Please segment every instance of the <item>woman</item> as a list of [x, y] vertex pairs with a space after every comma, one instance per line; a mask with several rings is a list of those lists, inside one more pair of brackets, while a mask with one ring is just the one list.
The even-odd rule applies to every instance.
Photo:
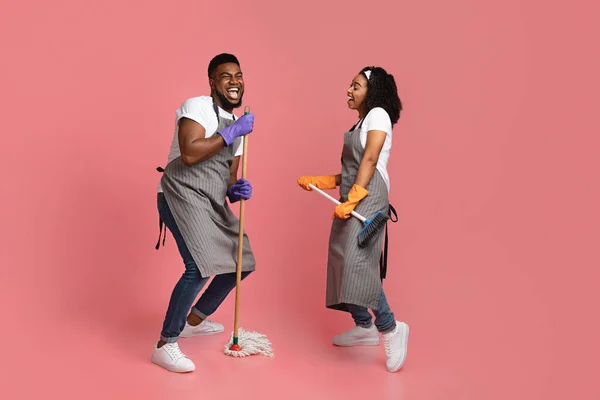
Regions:
[[[384, 294], [378, 269], [378, 265], [382, 252], [383, 229], [364, 247], [358, 247], [357, 235], [364, 225], [359, 219], [350, 216], [353, 210], [369, 219], [379, 210], [387, 216], [390, 208], [388, 197], [390, 186], [387, 167], [392, 141], [392, 126], [398, 122], [402, 107], [394, 78], [380, 67], [366, 67], [355, 77], [347, 92], [349, 108], [358, 111], [359, 122], [344, 136], [341, 174], [325, 176], [304, 176], [298, 179], [298, 183], [303, 189], [311, 191], [310, 184], [325, 190], [340, 187], [341, 204], [335, 207], [329, 243], [326, 304], [327, 308], [350, 312], [357, 327], [334, 337], [333, 344], [339, 346], [378, 345], [381, 332], [387, 357], [386, 365], [388, 372], [396, 372], [401, 368], [406, 357], [409, 328], [406, 323], [396, 321]], [[368, 309], [372, 310], [375, 317], [374, 325]]]

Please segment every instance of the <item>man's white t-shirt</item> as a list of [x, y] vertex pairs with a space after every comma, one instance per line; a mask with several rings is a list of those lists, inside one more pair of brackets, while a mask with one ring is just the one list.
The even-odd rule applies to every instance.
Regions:
[[[181, 118], [188, 118], [198, 123], [204, 127], [206, 132], [205, 138], [209, 138], [215, 134], [218, 127], [218, 121], [213, 106], [213, 99], [209, 96], [200, 96], [192, 98], [186, 100], [176, 112], [175, 130], [168, 157], [167, 164], [181, 155], [178, 140], [178, 136], [179, 122]], [[218, 106], [219, 118], [223, 118], [231, 120], [234, 118], [234, 114], [228, 113]], [[240, 144], [236, 150], [235, 156], [241, 156], [243, 153], [243, 136]], [[161, 184], [159, 180], [158, 188], [158, 192], [162, 192]], [[239, 117], [235, 116], [236, 120]]]
[[390, 190], [390, 181], [387, 169], [388, 160], [389, 160], [392, 143], [392, 125], [391, 120], [387, 112], [382, 107], [378, 107], [371, 109], [362, 122], [360, 129], [360, 139], [363, 149], [366, 147], [367, 133], [371, 130], [378, 130], [386, 133], [386, 138], [378, 159], [377, 168], [386, 184], [389, 193]]

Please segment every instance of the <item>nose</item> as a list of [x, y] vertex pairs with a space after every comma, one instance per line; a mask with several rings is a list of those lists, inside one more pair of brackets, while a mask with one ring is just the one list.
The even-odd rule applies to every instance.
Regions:
[[349, 87], [347, 90], [347, 94], [350, 95], [351, 95], [352, 91], [352, 87]]
[[230, 83], [232, 84], [236, 84], [239, 83], [240, 79], [234, 76], [230, 79]]

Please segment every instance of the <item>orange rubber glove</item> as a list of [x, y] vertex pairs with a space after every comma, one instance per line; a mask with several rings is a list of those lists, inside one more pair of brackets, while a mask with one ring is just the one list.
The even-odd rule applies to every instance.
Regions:
[[297, 182], [303, 189], [309, 191], [313, 190], [307, 185], [311, 184], [320, 189], [334, 189], [337, 187], [336, 182], [335, 175], [329, 176], [303, 176], [298, 179]]
[[368, 194], [368, 191], [364, 188], [355, 184], [349, 192], [347, 201], [336, 206], [334, 213], [333, 218], [347, 219], [351, 217], [351, 213], [361, 200], [365, 198]]

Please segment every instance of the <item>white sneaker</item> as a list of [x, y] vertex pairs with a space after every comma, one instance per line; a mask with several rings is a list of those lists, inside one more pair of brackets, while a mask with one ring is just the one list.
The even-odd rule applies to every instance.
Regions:
[[190, 325], [187, 321], [182, 332], [181, 331], [180, 337], [187, 338], [196, 336], [209, 335], [220, 333], [224, 331], [224, 325], [208, 320], [203, 320], [199, 325], [195, 326]]
[[396, 329], [389, 333], [382, 335], [387, 358], [386, 363], [387, 370], [390, 372], [396, 372], [401, 368], [405, 361], [407, 353], [407, 345], [409, 333], [409, 326], [405, 323], [396, 321]]
[[352, 346], [359, 346], [363, 345], [370, 346], [368, 345], [374, 346], [379, 345], [379, 335], [376, 327], [373, 324], [370, 328], [366, 328], [357, 326], [354, 328], [348, 331], [338, 335], [333, 338], [333, 344], [337, 346], [347, 347]]
[[194, 371], [195, 369], [195, 364], [182, 353], [177, 343], [168, 343], [159, 348], [155, 346], [152, 358], [152, 362], [172, 372], [184, 373]]

